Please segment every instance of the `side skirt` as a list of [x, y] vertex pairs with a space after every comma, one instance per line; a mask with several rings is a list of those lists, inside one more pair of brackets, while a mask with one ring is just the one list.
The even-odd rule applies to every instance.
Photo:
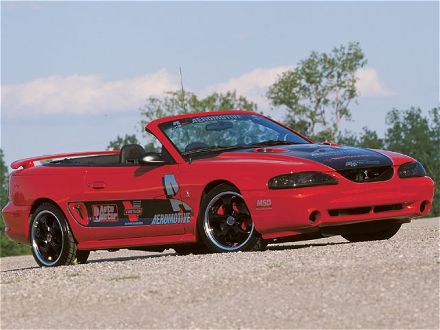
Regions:
[[172, 245], [184, 243], [193, 243], [197, 240], [195, 234], [187, 233], [189, 234], [166, 236], [157, 236], [134, 238], [115, 239], [109, 240], [91, 241], [87, 241], [81, 242], [77, 244], [77, 248], [81, 250], [95, 250], [118, 249], [123, 248], [144, 247], [151, 246]]

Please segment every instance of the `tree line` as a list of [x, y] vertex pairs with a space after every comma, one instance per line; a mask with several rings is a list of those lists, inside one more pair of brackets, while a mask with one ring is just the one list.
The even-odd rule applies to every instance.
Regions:
[[[386, 132], [381, 138], [374, 129], [364, 127], [361, 132], [344, 131], [340, 129], [342, 122], [351, 120], [351, 112], [350, 105], [356, 102], [359, 92], [356, 87], [356, 73], [368, 63], [359, 43], [352, 42], [335, 48], [328, 52], [312, 52], [306, 59], [299, 61], [294, 68], [281, 74], [265, 95], [272, 106], [270, 110], [283, 109], [286, 114], [282, 121], [286, 125], [310, 137], [315, 141], [331, 141], [341, 144], [377, 149], [386, 149], [406, 154], [419, 160], [425, 167], [429, 175], [438, 183], [440, 176], [440, 122], [439, 107], [431, 108], [426, 116], [420, 108], [415, 106], [407, 109], [390, 109], [386, 116]], [[154, 150], [157, 145], [150, 135], [145, 133], [144, 128], [147, 123], [157, 118], [180, 114], [203, 112], [224, 109], [243, 109], [255, 111], [259, 110], [256, 103], [232, 91], [221, 93], [215, 92], [202, 98], [189, 90], [168, 91], [163, 97], [150, 97], [140, 109], [139, 129], [142, 135], [146, 150]], [[7, 239], [4, 233], [4, 223], [0, 221], [0, 256], [29, 253], [29, 248], [18, 245]], [[7, 192], [8, 170], [4, 163], [3, 154], [0, 148], [1, 190], [1, 208], [7, 203]], [[107, 148], [116, 150], [129, 143], [140, 143], [137, 134], [124, 134], [109, 142]], [[440, 216], [440, 199], [437, 186], [431, 216]]]

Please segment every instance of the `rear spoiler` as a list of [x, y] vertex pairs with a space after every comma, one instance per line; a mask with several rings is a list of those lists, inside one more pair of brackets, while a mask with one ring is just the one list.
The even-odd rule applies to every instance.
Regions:
[[61, 158], [70, 157], [83, 156], [100, 155], [104, 155], [119, 154], [120, 150], [110, 150], [106, 151], [84, 152], [69, 153], [49, 155], [45, 155], [18, 160], [12, 163], [11, 166], [12, 169], [19, 169], [21, 166], [24, 169], [34, 167], [34, 162], [44, 160]]

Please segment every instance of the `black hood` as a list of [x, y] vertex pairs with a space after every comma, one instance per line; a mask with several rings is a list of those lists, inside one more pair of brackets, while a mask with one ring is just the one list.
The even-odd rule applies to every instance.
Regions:
[[287, 151], [278, 154], [285, 156], [291, 156], [319, 162], [332, 168], [337, 171], [349, 169], [356, 169], [378, 167], [392, 166], [392, 161], [387, 157], [375, 151], [367, 149], [343, 146], [334, 146], [315, 144], [302, 144], [298, 145], [287, 145], [249, 150], [255, 152], [266, 152], [271, 153], [271, 149], [282, 149]]

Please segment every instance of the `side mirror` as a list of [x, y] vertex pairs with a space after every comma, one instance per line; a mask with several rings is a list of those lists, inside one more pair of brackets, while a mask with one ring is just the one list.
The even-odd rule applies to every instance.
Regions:
[[144, 157], [143, 155], [139, 161], [139, 164], [144, 165], [162, 165], [167, 163], [162, 157], [159, 153], [153, 152], [149, 152], [144, 155]]

